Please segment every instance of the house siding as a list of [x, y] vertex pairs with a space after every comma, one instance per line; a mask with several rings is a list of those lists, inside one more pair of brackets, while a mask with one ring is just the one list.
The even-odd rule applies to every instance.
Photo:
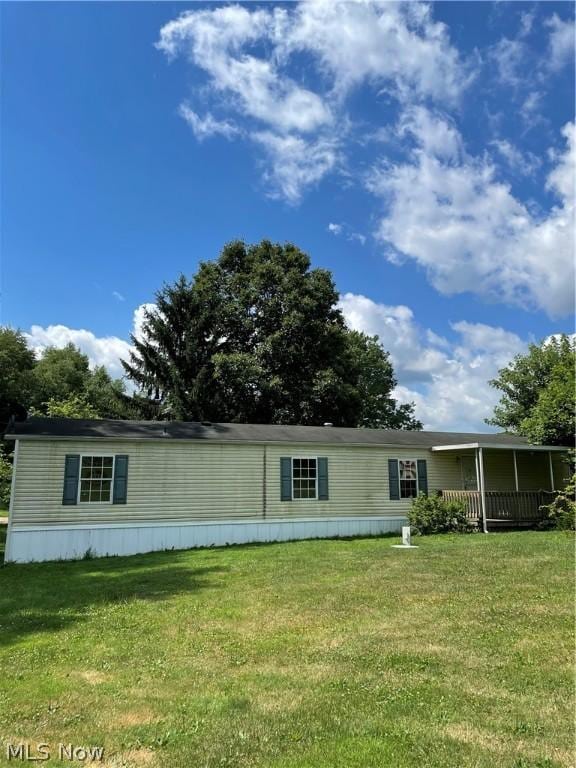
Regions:
[[[460, 487], [461, 479], [460, 468], [454, 457], [443, 454], [434, 454], [425, 449], [383, 448], [352, 446], [316, 446], [292, 444], [267, 446], [267, 465], [269, 470], [266, 487], [267, 493], [267, 516], [271, 518], [304, 517], [329, 515], [336, 516], [407, 515], [411, 505], [411, 499], [391, 500], [388, 475], [388, 458], [426, 459], [429, 493], [448, 487]], [[307, 500], [281, 501], [280, 484], [280, 460], [281, 456], [313, 457], [328, 456], [329, 501]]]
[[[47, 441], [21, 440], [19, 444], [17, 475], [12, 512], [12, 522], [17, 525], [60, 524], [64, 523], [93, 524], [123, 522], [150, 522], [213, 519], [243, 519], [258, 516], [262, 510], [262, 447], [246, 445], [206, 444], [151, 441]], [[127, 504], [92, 504], [62, 505], [62, 493], [65, 455], [74, 454], [124, 454], [129, 456]]]
[[[427, 459], [429, 492], [448, 487], [459, 488], [461, 483], [460, 467], [454, 455], [432, 453], [426, 450], [393, 449], [358, 446], [262, 445], [189, 442], [86, 440], [29, 440], [19, 441], [18, 463], [11, 517], [12, 523], [19, 526], [78, 524], [133, 523], [311, 517], [406, 515], [411, 500], [390, 501], [387, 462], [389, 458]], [[74, 454], [125, 454], [129, 456], [128, 494], [126, 504], [80, 504], [68, 506], [62, 504], [62, 495], [65, 455]], [[328, 456], [329, 501], [280, 501], [280, 456]], [[266, 481], [264, 485], [264, 454], [266, 454]]]
[[[388, 458], [426, 459], [429, 492], [462, 488], [461, 459], [466, 452], [432, 452], [422, 449], [296, 444], [272, 444], [266, 445], [147, 441], [19, 440], [17, 470], [10, 522], [20, 525], [59, 524], [97, 524], [110, 523], [316, 517], [406, 515], [411, 503], [410, 499], [390, 500], [388, 476]], [[81, 504], [66, 506], [61, 503], [65, 456], [71, 454], [125, 454], [129, 456], [128, 496], [126, 504]], [[303, 500], [280, 501], [280, 460], [281, 456], [328, 457], [329, 501]], [[548, 454], [518, 451], [517, 461], [520, 490], [550, 489]], [[486, 490], [515, 490], [512, 451], [484, 450]], [[556, 485], [561, 487], [566, 471], [561, 455], [555, 453], [553, 460]]]
[[[461, 457], [473, 453], [373, 446], [289, 444], [238, 444], [196, 441], [130, 440], [66, 440], [28, 439], [18, 441], [9, 523], [6, 560], [19, 562], [79, 557], [89, 551], [97, 555], [137, 553], [156, 550], [248, 542], [359, 535], [375, 535], [398, 530], [406, 521], [411, 499], [390, 500], [388, 459], [426, 459], [429, 492], [462, 488]], [[128, 455], [128, 488], [126, 504], [62, 504], [65, 460], [67, 454]], [[281, 500], [280, 458], [285, 457], [328, 457], [329, 500]], [[514, 490], [513, 458], [511, 451], [484, 450], [486, 490]], [[517, 452], [520, 491], [550, 487], [548, 454]], [[553, 457], [557, 487], [567, 473], [560, 454]]]

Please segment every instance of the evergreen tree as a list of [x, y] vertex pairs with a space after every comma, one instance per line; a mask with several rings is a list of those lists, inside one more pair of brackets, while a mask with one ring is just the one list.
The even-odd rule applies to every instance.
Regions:
[[[128, 376], [139, 386], [141, 395], [151, 398], [165, 418], [264, 423], [318, 424], [328, 421], [336, 425], [421, 426], [413, 419], [412, 406], [399, 406], [389, 397], [395, 382], [389, 361], [375, 341], [350, 333], [337, 306], [338, 294], [329, 271], [311, 268], [309, 257], [292, 244], [279, 245], [265, 240], [249, 247], [239, 240], [226, 245], [217, 261], [202, 263], [196, 276], [190, 282], [182, 275], [173, 285], [166, 285], [156, 294], [156, 309], [146, 315], [140, 339], [133, 337], [134, 350], [123, 364]], [[376, 398], [377, 403], [364, 403], [364, 397]], [[378, 370], [367, 370], [372, 363]]]

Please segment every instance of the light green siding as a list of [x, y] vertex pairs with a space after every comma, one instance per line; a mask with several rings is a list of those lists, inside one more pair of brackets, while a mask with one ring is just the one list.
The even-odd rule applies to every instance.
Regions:
[[[389, 500], [388, 458], [425, 459], [427, 463], [429, 493], [448, 487], [460, 487], [461, 477], [459, 465], [453, 455], [434, 453], [426, 450], [378, 448], [359, 446], [323, 446], [319, 447], [283, 444], [267, 446], [267, 457], [268, 476], [267, 485], [267, 516], [271, 518], [326, 516], [358, 516], [407, 514], [411, 504], [411, 499]], [[280, 460], [281, 456], [313, 457], [328, 456], [329, 501], [305, 500], [280, 501]]]
[[[433, 452], [423, 449], [297, 444], [238, 444], [195, 441], [43, 440], [19, 440], [14, 499], [11, 514], [13, 524], [26, 525], [79, 523], [92, 525], [116, 522], [171, 522], [205, 520], [221, 520], [400, 515], [407, 514], [411, 499], [389, 500], [388, 458], [426, 459], [429, 491], [462, 488], [461, 454], [449, 451]], [[74, 454], [125, 454], [129, 456], [127, 504], [84, 504], [62, 506], [62, 497], [65, 455]], [[305, 500], [281, 502], [280, 497], [280, 456], [324, 456], [328, 457], [329, 501]], [[550, 485], [547, 453], [517, 452], [520, 490], [548, 489]], [[512, 452], [503, 450], [485, 450], [486, 490], [515, 490]], [[554, 455], [557, 486], [565, 474], [560, 455]]]
[[[12, 519], [14, 524], [63, 523], [88, 523], [177, 521], [195, 519], [231, 519], [252, 518], [262, 513], [262, 484], [263, 450], [260, 446], [191, 442], [131, 441], [73, 441], [21, 440], [19, 446]], [[65, 455], [70, 453], [89, 454], [125, 454], [129, 456], [128, 490], [126, 505], [94, 504], [62, 505], [62, 489]]]

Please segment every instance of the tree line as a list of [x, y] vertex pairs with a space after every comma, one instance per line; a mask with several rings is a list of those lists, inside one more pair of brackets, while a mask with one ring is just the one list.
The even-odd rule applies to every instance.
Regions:
[[[330, 271], [311, 267], [310, 258], [293, 244], [278, 244], [266, 240], [251, 246], [239, 241], [226, 244], [217, 260], [202, 262], [191, 280], [183, 276], [157, 291], [154, 310], [147, 312], [139, 337], [132, 337], [132, 353], [123, 362], [125, 380], [111, 378], [104, 367], [90, 368], [88, 357], [71, 343], [62, 349], [50, 347], [37, 357], [19, 330], [0, 328], [0, 419], [5, 424], [10, 414], [21, 413], [79, 418], [160, 419], [310, 425], [328, 422], [338, 426], [402, 429], [422, 429], [412, 403], [399, 403], [393, 396], [396, 380], [390, 357], [377, 338], [349, 329], [337, 305], [339, 296]], [[535, 443], [571, 444], [574, 424], [574, 340], [560, 335], [530, 346], [526, 355], [517, 356], [491, 383], [502, 395], [489, 423], [525, 436]]]

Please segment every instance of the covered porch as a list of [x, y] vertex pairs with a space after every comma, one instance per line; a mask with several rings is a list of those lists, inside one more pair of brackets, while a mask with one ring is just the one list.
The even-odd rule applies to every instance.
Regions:
[[485, 532], [508, 527], [532, 527], [545, 517], [542, 506], [551, 502], [558, 488], [563, 487], [567, 468], [565, 462], [566, 448], [543, 446], [515, 445], [498, 447], [476, 443], [472, 444], [433, 446], [432, 451], [442, 453], [446, 460], [456, 463], [457, 469], [451, 473], [453, 478], [461, 481], [448, 488], [442, 488], [440, 492], [445, 499], [464, 501], [469, 520]]

